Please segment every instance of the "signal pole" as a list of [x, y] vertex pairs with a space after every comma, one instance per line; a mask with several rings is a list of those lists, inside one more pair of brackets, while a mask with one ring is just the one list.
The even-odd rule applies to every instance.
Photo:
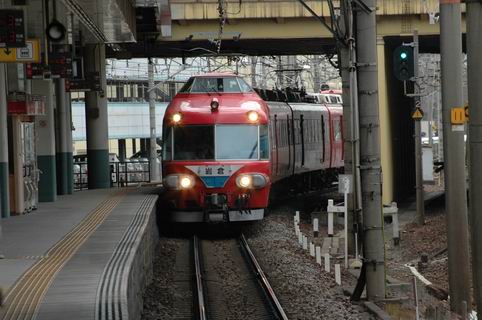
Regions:
[[360, 140], [360, 161], [363, 219], [364, 243], [364, 255], [366, 266], [367, 296], [369, 300], [380, 300], [385, 298], [385, 258], [383, 228], [382, 199], [382, 184], [380, 150], [380, 137], [378, 91], [377, 53], [376, 32], [376, 0], [365, 0], [366, 8], [357, 7], [356, 14], [356, 38], [361, 40], [357, 42], [358, 90], [359, 104]]
[[442, 93], [444, 160], [446, 207], [448, 254], [449, 291], [451, 309], [459, 314], [463, 312], [465, 301], [467, 306], [471, 306], [470, 291], [468, 238], [466, 183], [464, 141], [464, 131], [458, 131], [453, 128], [451, 122], [451, 108], [463, 106], [462, 73], [462, 41], [460, 0], [440, 0], [440, 38]]
[[[421, 119], [417, 119], [419, 120], [415, 120], [415, 133], [414, 137], [415, 141], [415, 155], [416, 177], [416, 207], [418, 222], [419, 225], [424, 225], [425, 223], [424, 192], [423, 181], [422, 153], [421, 134]], [[417, 108], [420, 104], [420, 92], [418, 84], [419, 68], [419, 41], [418, 32], [416, 29], [413, 34], [414, 56], [414, 73], [415, 83], [414, 81], [415, 103]]]
[[472, 1], [467, 3], [467, 38], [468, 66], [467, 70], [468, 76], [468, 94], [470, 110], [469, 133], [470, 138], [469, 142], [470, 150], [469, 172], [470, 178], [470, 202], [469, 206], [470, 212], [470, 217], [472, 252], [472, 266], [474, 297], [478, 315], [482, 315], [482, 275], [479, 273], [482, 268], [482, 233], [478, 231], [482, 223], [482, 196], [482, 151], [482, 93], [480, 89], [482, 85], [482, 65], [479, 56], [482, 51], [482, 32], [481, 34], [482, 4], [479, 2]]

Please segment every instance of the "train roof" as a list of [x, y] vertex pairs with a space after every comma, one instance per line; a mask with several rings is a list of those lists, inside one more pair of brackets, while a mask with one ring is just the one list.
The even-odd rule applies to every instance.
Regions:
[[233, 73], [227, 72], [212, 72], [210, 73], [201, 74], [197, 75], [193, 75], [192, 77], [238, 77], [240, 76]]

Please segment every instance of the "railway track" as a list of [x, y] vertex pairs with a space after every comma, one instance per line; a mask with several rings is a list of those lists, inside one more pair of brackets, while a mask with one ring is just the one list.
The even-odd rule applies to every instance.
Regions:
[[191, 290], [194, 298], [194, 313], [193, 318], [201, 320], [230, 319], [288, 319], [266, 277], [243, 235], [239, 239], [211, 240], [203, 240], [194, 235], [192, 242], [192, 263], [195, 276]]

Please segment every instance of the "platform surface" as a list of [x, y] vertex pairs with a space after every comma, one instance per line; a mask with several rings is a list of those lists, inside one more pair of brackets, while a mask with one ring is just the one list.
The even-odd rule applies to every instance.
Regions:
[[[127, 188], [125, 189], [106, 189], [82, 191], [68, 196], [61, 196], [55, 203], [41, 203], [40, 208], [29, 214], [10, 218], [2, 221], [2, 237], [0, 241], [0, 252], [5, 258], [0, 260], [0, 285], [7, 294], [4, 306], [0, 308], [0, 320], [16, 319], [22, 311], [21, 319], [95, 319], [99, 301], [98, 292], [114, 253], [121, 242], [132, 243], [142, 235], [138, 227], [146, 213], [139, 208], [149, 208], [152, 213], [157, 197], [151, 188]], [[128, 252], [132, 247], [127, 247], [123, 249]], [[134, 227], [136, 232], [129, 231]], [[128, 262], [123, 263], [128, 267]], [[126, 233], [129, 237], [126, 241]]]

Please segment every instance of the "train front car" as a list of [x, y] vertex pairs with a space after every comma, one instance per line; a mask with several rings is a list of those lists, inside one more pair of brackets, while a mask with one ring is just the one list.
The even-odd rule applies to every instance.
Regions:
[[268, 110], [265, 103], [246, 83], [243, 79], [232, 74], [208, 74], [201, 76], [195, 76], [190, 79], [170, 103], [165, 113], [163, 125], [163, 170], [165, 191], [162, 197], [164, 211], [160, 214], [170, 214], [170, 221], [183, 222], [229, 222], [261, 220], [264, 216], [264, 211], [268, 204], [270, 185], [270, 174], [268, 128]]

